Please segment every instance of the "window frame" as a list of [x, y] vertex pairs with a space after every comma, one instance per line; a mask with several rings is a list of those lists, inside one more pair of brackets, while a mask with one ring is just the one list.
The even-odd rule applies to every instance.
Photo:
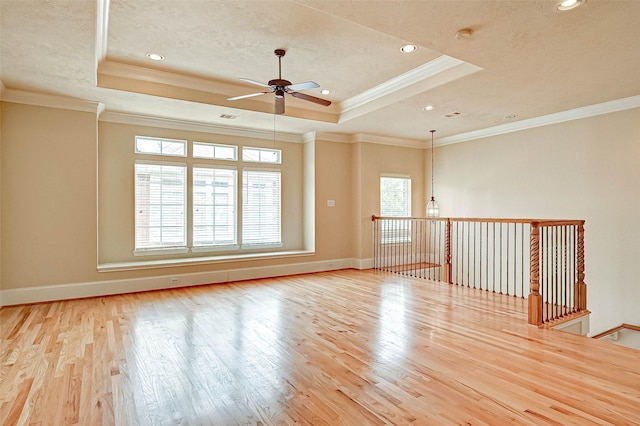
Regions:
[[[254, 163], [263, 164], [278, 165], [282, 164], [282, 150], [275, 148], [268, 148], [248, 146], [242, 146], [242, 162], [247, 163]], [[262, 152], [269, 152], [276, 153], [277, 157], [277, 161], [266, 161], [262, 159]], [[245, 151], [257, 151], [259, 154], [257, 160], [247, 159], [245, 157]]]
[[[379, 179], [380, 211], [380, 216], [384, 217], [411, 218], [412, 180], [411, 175], [389, 174], [381, 174]], [[400, 216], [388, 213], [383, 211], [383, 179], [392, 179], [403, 180], [407, 185], [406, 191], [403, 191], [406, 204], [403, 208], [405, 216]], [[411, 221], [407, 219], [399, 222], [394, 228], [384, 229], [380, 228], [380, 240], [382, 244], [387, 244], [410, 243], [412, 240], [412, 230]]]
[[[164, 254], [180, 254], [187, 253], [189, 250], [188, 242], [189, 243], [187, 222], [188, 200], [188, 164], [184, 162], [160, 161], [137, 159], [134, 162], [134, 248], [133, 252], [134, 256]], [[166, 167], [180, 167], [183, 171], [183, 181], [182, 214], [183, 218], [182, 222], [183, 244], [151, 246], [147, 247], [138, 246], [138, 230], [139, 226], [138, 215], [139, 206], [138, 201], [138, 165], [144, 165]], [[160, 224], [160, 228], [164, 227]]]
[[[184, 158], [188, 157], [188, 140], [154, 137], [136, 135], [134, 138], [134, 153], [144, 155], [153, 155], [173, 157], [180, 157]], [[159, 142], [180, 143], [183, 147], [184, 154], [175, 154], [162, 152], [162, 144], [161, 147], [161, 152], [148, 152], [139, 150], [138, 145], [138, 140], [144, 140], [142, 139]]]
[[[239, 146], [235, 145], [224, 144], [218, 143], [197, 141], [193, 140], [191, 146], [192, 144], [192, 153], [191, 157], [194, 159], [215, 160], [218, 161], [229, 161], [238, 162], [238, 156]], [[209, 146], [213, 148], [214, 154], [212, 157], [207, 156], [195, 155], [195, 145], [205, 146]], [[217, 157], [215, 153], [216, 148], [233, 148], [234, 154], [232, 158]]]
[[[191, 232], [191, 243], [190, 248], [192, 252], [203, 252], [222, 251], [237, 250], [241, 247], [238, 242], [239, 238], [239, 216], [238, 195], [239, 191], [238, 176], [238, 169], [234, 166], [228, 166], [212, 164], [195, 163], [191, 165], [192, 174], [191, 191], [191, 223], [189, 231]], [[234, 172], [233, 181], [234, 179], [233, 198], [233, 224], [234, 242], [227, 244], [196, 244], [195, 239], [196, 220], [195, 217], [196, 202], [195, 191], [195, 181], [196, 169], [229, 170]]]
[[[239, 232], [241, 244], [241, 249], [248, 250], [254, 250], [272, 248], [278, 248], [284, 245], [282, 238], [282, 170], [278, 168], [256, 167], [243, 167], [242, 172], [242, 188], [241, 193], [242, 197], [241, 210], [241, 228]], [[245, 173], [250, 173], [255, 172], [277, 173], [279, 186], [278, 191], [278, 241], [270, 241], [262, 243], [247, 243], [245, 240], [245, 230], [247, 221], [246, 216], [247, 205], [245, 203], [245, 195], [248, 195], [245, 188], [248, 183], [246, 181]]]

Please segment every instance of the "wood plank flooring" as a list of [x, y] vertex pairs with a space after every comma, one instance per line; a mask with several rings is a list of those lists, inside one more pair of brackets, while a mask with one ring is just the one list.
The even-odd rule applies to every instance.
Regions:
[[640, 352], [605, 342], [527, 325], [525, 300], [381, 272], [348, 270], [238, 283], [2, 308], [0, 312], [0, 425], [29, 425], [276, 425], [285, 424], [352, 425], [414, 424], [419, 425], [546, 425], [640, 425]]

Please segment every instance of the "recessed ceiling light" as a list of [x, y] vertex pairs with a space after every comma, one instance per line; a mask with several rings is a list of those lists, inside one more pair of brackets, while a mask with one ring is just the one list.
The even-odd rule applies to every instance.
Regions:
[[331, 92], [327, 89], [323, 89], [319, 92], [324, 95], [327, 95]]
[[164, 56], [160, 54], [156, 53], [147, 53], [147, 57], [155, 61], [159, 61], [164, 60]]
[[407, 45], [402, 46], [400, 50], [404, 53], [411, 53], [417, 50], [418, 47], [415, 45], [411, 44], [407, 44]]
[[428, 111], [430, 111], [434, 109], [435, 108], [431, 105], [428, 105], [424, 107], [423, 106], [423, 110]]
[[586, 0], [565, 0], [557, 4], [556, 8], [560, 11], [565, 11], [574, 9], [586, 3]]

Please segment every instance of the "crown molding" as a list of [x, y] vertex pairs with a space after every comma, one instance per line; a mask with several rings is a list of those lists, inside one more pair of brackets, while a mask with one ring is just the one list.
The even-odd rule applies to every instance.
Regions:
[[370, 89], [364, 91], [352, 97], [341, 102], [342, 113], [355, 109], [417, 83], [444, 72], [465, 62], [451, 57], [443, 55], [435, 59], [380, 84]]
[[124, 79], [156, 83], [216, 94], [230, 94], [238, 90], [239, 85], [234, 85], [200, 77], [182, 74], [118, 62], [107, 59], [100, 62], [98, 70], [98, 74]]
[[97, 69], [99, 63], [105, 59], [107, 52], [108, 30], [109, 10], [110, 0], [97, 0], [96, 34], [96, 48], [95, 50], [96, 60], [95, 64]]
[[307, 132], [302, 135], [302, 138], [305, 144], [306, 143], [315, 142], [316, 140], [316, 132], [314, 131], [309, 131], [311, 132]]
[[316, 135], [316, 140], [330, 142], [354, 144], [352, 143], [368, 143], [401, 147], [415, 148], [420, 149], [426, 149], [427, 147], [424, 140], [418, 140], [383, 136], [363, 133], [350, 134], [323, 132], [318, 132]]
[[[99, 121], [141, 126], [154, 127], [219, 134], [223, 135], [248, 138], [273, 140], [274, 136], [274, 131], [227, 126], [201, 122], [181, 120], [161, 117], [135, 114], [113, 111], [105, 111], [99, 116]], [[304, 143], [306, 135], [280, 132], [275, 132], [275, 138], [279, 141], [298, 143]]]
[[587, 106], [519, 121], [515, 122], [450, 136], [439, 139], [435, 145], [440, 146], [464, 142], [528, 129], [591, 117], [640, 107], [640, 95]]
[[9, 89], [5, 88], [2, 92], [1, 101], [29, 105], [56, 108], [78, 111], [87, 112], [98, 113], [103, 105], [99, 102], [79, 99], [47, 94]]
[[349, 144], [354, 142], [352, 139], [352, 135], [348, 134], [341, 133], [321, 132], [317, 132], [315, 137], [316, 141], [334, 142], [339, 143], [345, 143]]

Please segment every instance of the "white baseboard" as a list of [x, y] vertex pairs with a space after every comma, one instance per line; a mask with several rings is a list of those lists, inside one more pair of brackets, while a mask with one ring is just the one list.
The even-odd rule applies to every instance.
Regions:
[[335, 259], [323, 261], [298, 263], [260, 267], [224, 270], [198, 273], [166, 275], [131, 279], [111, 280], [43, 286], [15, 289], [0, 290], [0, 307], [4, 306], [72, 299], [102, 296], [182, 287], [215, 283], [221, 283], [254, 279], [309, 273], [345, 269], [368, 269], [372, 267], [372, 259]]

